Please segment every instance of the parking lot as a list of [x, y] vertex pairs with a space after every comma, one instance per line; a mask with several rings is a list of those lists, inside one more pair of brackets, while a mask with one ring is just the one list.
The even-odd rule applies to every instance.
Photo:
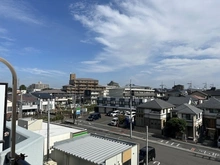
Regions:
[[[111, 121], [113, 118], [114, 117], [108, 116], [104, 115], [106, 114], [101, 114], [101, 118], [97, 119], [99, 120], [90, 121], [93, 122], [103, 124], [108, 125]], [[86, 116], [81, 117], [81, 120], [86, 120], [87, 119], [89, 115], [84, 115]]]

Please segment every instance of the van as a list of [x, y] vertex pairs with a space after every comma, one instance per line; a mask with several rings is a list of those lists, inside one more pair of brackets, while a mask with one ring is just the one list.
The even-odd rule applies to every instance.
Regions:
[[91, 121], [96, 120], [100, 118], [101, 118], [101, 117], [100, 113], [92, 113], [92, 115], [91, 113], [87, 119], [87, 121]]
[[146, 146], [142, 148], [141, 148], [139, 152], [139, 164], [141, 165], [146, 164], [146, 152], [149, 152], [148, 153], [148, 162], [153, 161], [154, 161], [154, 160], [156, 157], [156, 152], [154, 147], [148, 146], [148, 147], [147, 151], [146, 150], [147, 147]]

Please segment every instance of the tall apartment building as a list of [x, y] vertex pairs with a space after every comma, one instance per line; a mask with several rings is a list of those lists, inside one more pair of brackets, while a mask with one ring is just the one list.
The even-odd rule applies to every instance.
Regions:
[[94, 101], [96, 102], [97, 97], [103, 94], [103, 92], [106, 87], [104, 86], [99, 85], [99, 81], [95, 79], [89, 78], [76, 78], [76, 74], [70, 74], [70, 76], [69, 85], [67, 85], [63, 86], [63, 90], [69, 93], [75, 94], [78, 98], [80, 97], [84, 97], [85, 90], [90, 90], [91, 92], [91, 96], [90, 98], [92, 102]]

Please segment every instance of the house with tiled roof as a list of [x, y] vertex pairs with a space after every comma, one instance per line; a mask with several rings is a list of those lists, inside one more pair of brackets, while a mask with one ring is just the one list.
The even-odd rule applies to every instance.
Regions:
[[198, 105], [197, 107], [203, 110], [203, 124], [204, 128], [206, 131], [206, 136], [213, 140], [215, 140], [220, 134], [220, 100], [214, 97], [211, 97], [210, 99], [206, 101], [202, 104]]
[[185, 134], [186, 133], [187, 138], [193, 138], [191, 139], [195, 140], [199, 137], [200, 131], [202, 124], [202, 110], [192, 105], [185, 103], [177, 107], [172, 110], [171, 117], [177, 117], [185, 120], [187, 124], [186, 130]]
[[175, 108], [175, 105], [169, 103], [163, 100], [159, 99], [156, 99], [139, 105], [136, 109], [136, 125], [142, 127], [148, 126], [151, 129], [161, 130], [160, 131], [164, 128], [166, 122], [170, 117], [171, 110]]

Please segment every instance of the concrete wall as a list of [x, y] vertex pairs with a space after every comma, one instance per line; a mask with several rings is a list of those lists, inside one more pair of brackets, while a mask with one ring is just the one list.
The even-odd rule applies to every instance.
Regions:
[[[18, 126], [16, 128], [16, 145], [15, 147], [16, 151], [14, 151], [18, 154], [22, 153], [28, 156], [28, 157], [25, 158], [26, 161], [32, 165], [42, 165], [43, 163], [43, 150], [44, 140], [43, 136], [39, 135], [25, 129]], [[4, 164], [5, 156], [9, 151], [10, 153], [10, 148], [8, 148], [0, 153], [0, 165], [2, 165]], [[7, 122], [6, 127], [9, 129], [11, 129], [11, 122]], [[8, 137], [9, 139], [11, 138], [9, 137]]]
[[43, 120], [42, 119], [38, 120], [30, 118], [26, 118], [24, 119], [19, 119], [18, 122], [18, 126], [25, 128], [31, 131], [41, 130], [42, 128], [42, 124]]
[[[50, 149], [54, 144], [55, 142], [62, 141], [68, 139], [70, 139], [71, 133], [69, 133], [71, 132], [67, 133], [55, 136], [50, 137]], [[47, 153], [47, 139], [45, 136], [44, 145], [45, 143], [44, 148], [44, 155], [48, 154]]]

